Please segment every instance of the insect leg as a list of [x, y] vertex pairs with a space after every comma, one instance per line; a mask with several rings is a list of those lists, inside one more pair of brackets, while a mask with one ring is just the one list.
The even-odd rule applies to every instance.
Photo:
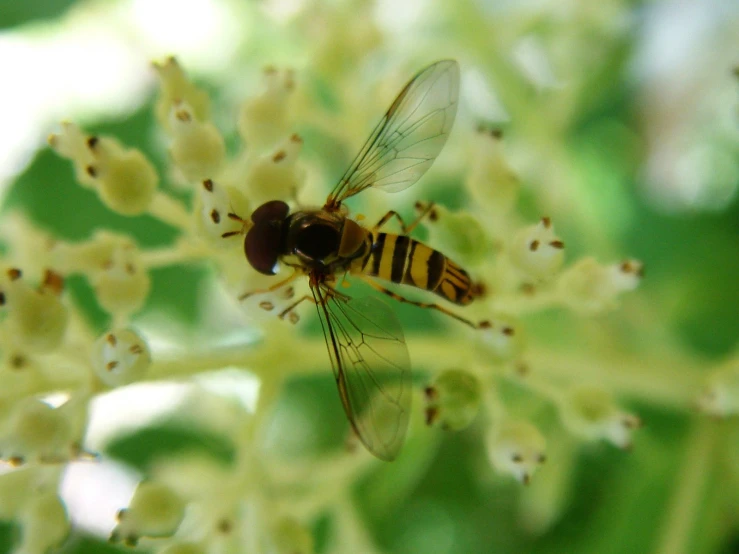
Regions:
[[304, 295], [281, 312], [278, 317], [281, 319], [285, 319], [289, 314], [289, 321], [292, 323], [297, 323], [299, 320], [299, 316], [294, 310], [299, 304], [306, 300], [308, 300], [315, 304], [316, 302], [312, 295]]
[[298, 270], [294, 268], [292, 275], [285, 279], [267, 288], [254, 290], [244, 293], [239, 296], [239, 300], [242, 301], [251, 296], [258, 294], [263, 294], [275, 291], [292, 281], [303, 274]]
[[252, 225], [252, 221], [245, 220], [235, 213], [230, 211], [226, 216], [233, 221], [241, 223], [241, 228], [237, 231], [231, 231], [222, 233], [221, 238], [229, 238], [233, 236], [245, 235], [248, 229]]
[[443, 306], [433, 303], [427, 303], [414, 301], [406, 298], [384, 287], [370, 278], [359, 275], [362, 279], [375, 289], [389, 296], [395, 300], [404, 303], [408, 303], [423, 308], [427, 308], [434, 309], [458, 320], [475, 329], [484, 329], [490, 327], [490, 322], [486, 320], [481, 321], [476, 323], [457, 314], [448, 309]]
[[[388, 211], [373, 228], [372, 231], [377, 231], [392, 218], [395, 217], [400, 223], [403, 234], [410, 234], [416, 226], [426, 217], [430, 214], [433, 220], [432, 211], [435, 203], [431, 202], [427, 206], [423, 207], [418, 217], [410, 224], [406, 226], [400, 214], [393, 210]], [[421, 207], [421, 203], [417, 203], [416, 207]]]

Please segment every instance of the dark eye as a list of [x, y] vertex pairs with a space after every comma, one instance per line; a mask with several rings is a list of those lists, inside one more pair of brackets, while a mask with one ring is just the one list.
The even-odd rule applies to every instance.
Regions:
[[334, 227], [316, 224], [312, 224], [302, 229], [297, 237], [296, 244], [296, 249], [302, 254], [312, 259], [321, 260], [338, 250], [340, 237], [338, 232]]
[[277, 272], [277, 263], [280, 252], [280, 248], [282, 235], [281, 222], [275, 221], [263, 221], [254, 225], [247, 233], [244, 243], [244, 249], [247, 260], [253, 268], [261, 273], [268, 275], [275, 275]]
[[286, 218], [289, 212], [289, 207], [285, 202], [277, 200], [264, 203], [253, 212], [251, 216], [252, 221], [256, 224], [261, 222], [279, 220], [280, 222]]

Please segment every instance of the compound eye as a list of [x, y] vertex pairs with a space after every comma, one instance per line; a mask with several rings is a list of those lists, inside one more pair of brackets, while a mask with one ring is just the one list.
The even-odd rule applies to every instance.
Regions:
[[274, 275], [277, 273], [281, 239], [281, 227], [279, 223], [274, 221], [263, 221], [254, 225], [247, 233], [244, 243], [244, 249], [247, 260], [254, 269], [263, 274], [268, 275]]
[[284, 202], [279, 200], [275, 200], [264, 203], [253, 212], [251, 216], [252, 221], [256, 224], [263, 222], [278, 220], [281, 222], [283, 220], [288, 216], [289, 210], [289, 206]]

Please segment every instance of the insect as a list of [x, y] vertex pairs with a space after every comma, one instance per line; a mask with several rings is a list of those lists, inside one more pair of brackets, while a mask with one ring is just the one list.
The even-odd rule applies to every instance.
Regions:
[[[288, 204], [280, 200], [269, 201], [258, 207], [247, 222], [233, 213], [228, 216], [243, 223], [245, 256], [251, 266], [262, 274], [275, 275], [280, 264], [294, 269], [289, 277], [266, 289], [245, 293], [241, 298], [278, 290], [300, 276], [308, 276], [311, 294], [298, 299], [280, 314], [281, 318], [294, 314], [295, 307], [306, 299], [316, 305], [343, 408], [354, 432], [370, 452], [382, 460], [390, 461], [396, 457], [404, 441], [411, 407], [411, 384], [410, 361], [401, 325], [391, 308], [376, 296], [353, 298], [336, 289], [337, 276], [348, 274], [362, 278], [377, 290], [397, 300], [439, 310], [474, 327], [483, 327], [485, 323], [476, 324], [434, 303], [414, 302], [386, 289], [377, 279], [428, 290], [457, 305], [470, 304], [478, 290], [464, 270], [441, 253], [407, 236], [424, 217], [432, 213], [433, 204], [426, 206], [419, 217], [407, 227], [397, 211], [389, 211], [374, 227], [366, 228], [350, 217], [343, 202], [369, 188], [395, 192], [411, 186], [425, 173], [443, 148], [454, 121], [458, 104], [459, 68], [455, 60], [443, 60], [426, 67], [413, 77], [399, 93], [350, 166], [333, 189], [322, 207], [291, 212]], [[400, 223], [403, 234], [384, 233], [380, 230], [394, 216]], [[388, 376], [395, 378], [393, 384], [384, 380]], [[228, 232], [224, 237], [240, 233]]]

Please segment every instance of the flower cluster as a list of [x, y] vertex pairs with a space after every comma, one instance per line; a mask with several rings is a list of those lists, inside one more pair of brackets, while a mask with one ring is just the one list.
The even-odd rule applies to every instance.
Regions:
[[[68, 122], [48, 139], [52, 150], [72, 163], [78, 184], [95, 192], [106, 207], [122, 216], [150, 215], [179, 230], [179, 238], [167, 249], [146, 251], [127, 235], [97, 229], [88, 240], [75, 243], [55, 239], [17, 214], [8, 218], [3, 229], [8, 248], [0, 278], [2, 385], [0, 400], [0, 456], [18, 469], [0, 475], [1, 516], [20, 522], [24, 552], [40, 552], [63, 541], [71, 525], [58, 490], [66, 462], [97, 456], [85, 448], [90, 402], [106, 391], [151, 379], [169, 379], [235, 365], [247, 368], [261, 381], [256, 409], [233, 406], [229, 439], [233, 442], [236, 461], [230, 468], [196, 456], [180, 456], [161, 464], [140, 482], [128, 506], [122, 506], [109, 539], [131, 545], [140, 543], [168, 554], [225, 551], [312, 552], [315, 544], [309, 527], [319, 513], [332, 513], [346, 523], [337, 533], [350, 534], [354, 522], [346, 490], [376, 462], [368, 455], [346, 448], [325, 453], [316, 460], [270, 459], [262, 444], [280, 388], [291, 375], [329, 368], [322, 340], [273, 320], [301, 294], [292, 287], [249, 296], [244, 293], [269, 288], [281, 278], [259, 274], [245, 262], [241, 241], [254, 208], [276, 198], [297, 206], [316, 193], [308, 177], [321, 169], [302, 156], [303, 140], [294, 129], [316, 109], [305, 92], [296, 91], [297, 76], [290, 70], [265, 69], [262, 92], [251, 95], [240, 107], [237, 128], [242, 146], [234, 156], [227, 153], [226, 141], [213, 120], [209, 96], [189, 79], [174, 57], [154, 66], [161, 85], [154, 112], [166, 138], [173, 179], [190, 195], [187, 203], [165, 191], [148, 155], [111, 137], [90, 134]], [[427, 386], [417, 388], [405, 455], [411, 456], [435, 443], [434, 436], [471, 427], [479, 431], [492, 469], [528, 485], [548, 457], [545, 429], [506, 392], [511, 384], [529, 394], [527, 402], [551, 407], [558, 413], [560, 427], [581, 442], [605, 441], [625, 450], [634, 446], [633, 431], [642, 425], [605, 383], [551, 377], [536, 350], [537, 336], [526, 328], [532, 316], [551, 309], [588, 318], [618, 308], [623, 294], [636, 289], [644, 273], [638, 260], [567, 259], [567, 238], [557, 234], [552, 217], [524, 220], [515, 210], [523, 183], [510, 164], [500, 132], [467, 132], [476, 150], [463, 181], [469, 207], [454, 210], [419, 202], [417, 209], [430, 212], [424, 223], [428, 243], [465, 267], [479, 282], [480, 295], [463, 316], [487, 321], [483, 329], [469, 329], [450, 319], [441, 340], [409, 334], [407, 341]], [[232, 352], [214, 347], [196, 356], [186, 351], [178, 357], [156, 351], [135, 323], [152, 290], [151, 269], [182, 262], [216, 266], [219, 280], [263, 333], [262, 340]], [[713, 373], [697, 403], [707, 412], [720, 417], [739, 413], [739, 373], [735, 362]], [[110, 316], [110, 327], [97, 334], [86, 324], [81, 309], [65, 291], [65, 280], [80, 275], [89, 283], [99, 307]], [[338, 115], [323, 107], [323, 126], [331, 130]], [[50, 398], [59, 392], [66, 395], [61, 403]], [[350, 125], [341, 141], [356, 134]], [[335, 67], [329, 58], [316, 66]], [[287, 356], [285, 352], [305, 352], [305, 356]]]

